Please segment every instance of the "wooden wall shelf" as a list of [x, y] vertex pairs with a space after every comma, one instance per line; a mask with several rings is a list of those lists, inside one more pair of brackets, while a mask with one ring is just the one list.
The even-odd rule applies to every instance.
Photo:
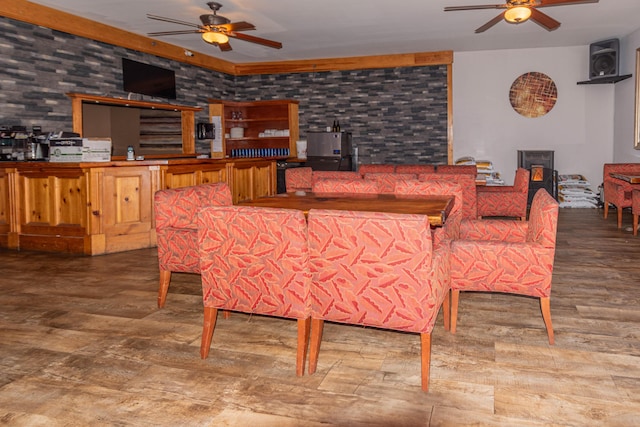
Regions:
[[[210, 157], [214, 158], [229, 157], [233, 158], [242, 157], [280, 158], [296, 157], [296, 142], [299, 136], [298, 100], [271, 100], [247, 102], [243, 102], [216, 100], [209, 100], [209, 112], [211, 117], [218, 117], [223, 130], [222, 137], [222, 152], [213, 150]], [[243, 137], [231, 137], [231, 128], [243, 128]], [[273, 131], [288, 132], [288, 134], [274, 134]]]

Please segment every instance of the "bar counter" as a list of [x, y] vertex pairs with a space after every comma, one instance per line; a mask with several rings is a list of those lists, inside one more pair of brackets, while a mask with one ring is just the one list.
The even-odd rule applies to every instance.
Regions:
[[110, 162], [57, 163], [44, 161], [0, 162], [0, 247], [18, 250], [36, 250], [95, 255], [152, 247], [156, 244], [153, 197], [157, 190], [224, 181], [230, 185], [234, 203], [276, 193], [276, 159], [203, 159], [181, 156], [173, 158], [150, 159], [129, 161], [116, 159]]

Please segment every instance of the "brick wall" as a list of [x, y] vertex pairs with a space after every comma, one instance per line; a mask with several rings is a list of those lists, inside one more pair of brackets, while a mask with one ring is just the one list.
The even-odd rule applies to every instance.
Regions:
[[[338, 119], [342, 130], [352, 132], [354, 145], [359, 146], [360, 163], [447, 163], [447, 66], [434, 66], [234, 77], [220, 73], [5, 18], [0, 18], [0, 125], [41, 126], [44, 131], [71, 130], [71, 103], [65, 93], [72, 92], [125, 98], [129, 95], [122, 90], [121, 65], [122, 57], [174, 70], [176, 74], [177, 99], [171, 102], [204, 108], [196, 117], [196, 121], [207, 120], [207, 99], [265, 100], [270, 99], [294, 99], [299, 101], [301, 138], [310, 130], [322, 130]], [[209, 146], [198, 144], [197, 151], [206, 152]]]

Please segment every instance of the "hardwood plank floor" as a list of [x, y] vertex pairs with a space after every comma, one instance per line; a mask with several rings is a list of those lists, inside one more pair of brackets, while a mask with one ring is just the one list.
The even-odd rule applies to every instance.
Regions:
[[234, 313], [230, 319], [218, 319], [209, 358], [203, 361], [199, 356], [202, 315], [199, 276], [175, 273], [164, 310], [156, 308], [158, 276], [156, 250], [142, 250], [104, 256], [88, 257], [0, 250], [0, 424], [14, 426], [437, 426], [480, 425], [515, 426], [637, 426], [640, 420], [640, 238], [630, 234], [631, 213], [624, 211], [625, 230], [616, 230], [615, 212], [605, 221], [597, 209], [561, 209], [551, 303], [556, 345], [549, 346], [537, 299], [507, 295], [462, 293], [456, 336], [444, 331], [441, 313], [433, 335], [430, 392], [420, 391], [420, 347], [417, 335], [327, 323], [316, 374], [295, 377], [296, 326], [294, 321]]

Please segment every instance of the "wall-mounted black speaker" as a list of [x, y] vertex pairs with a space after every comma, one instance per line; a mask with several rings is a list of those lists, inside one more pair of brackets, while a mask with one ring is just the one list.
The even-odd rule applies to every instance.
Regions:
[[590, 79], [594, 79], [617, 76], [619, 72], [619, 39], [611, 39], [594, 43], [590, 45]]

